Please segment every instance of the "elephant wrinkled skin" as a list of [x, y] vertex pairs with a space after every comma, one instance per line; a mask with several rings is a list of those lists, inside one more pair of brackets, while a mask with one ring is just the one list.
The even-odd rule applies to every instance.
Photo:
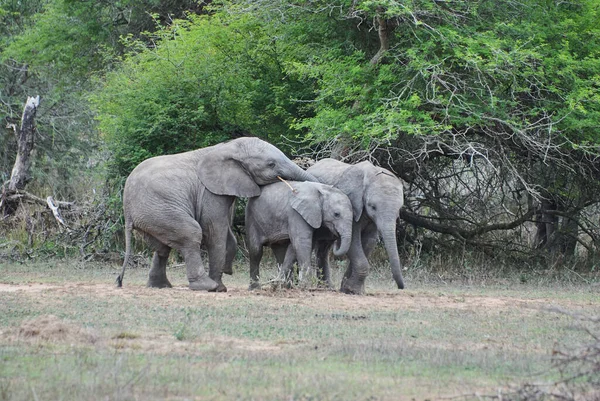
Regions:
[[[312, 275], [311, 258], [313, 243], [313, 233], [317, 230], [325, 230], [337, 238], [338, 243], [333, 252], [338, 256], [344, 255], [348, 250], [351, 240], [353, 213], [351, 202], [342, 191], [331, 186], [312, 182], [290, 182], [286, 183], [275, 183], [264, 187], [260, 196], [249, 200], [246, 209], [246, 224], [247, 242], [250, 260], [251, 289], [259, 288], [259, 266], [263, 251], [263, 246], [268, 245], [272, 247], [280, 264], [280, 278], [289, 283], [292, 265], [297, 259], [300, 272], [299, 277], [301, 285], [306, 285]], [[330, 286], [329, 275], [323, 279]]]
[[[403, 205], [403, 187], [401, 182], [394, 174], [367, 161], [352, 165], [332, 159], [324, 159], [311, 166], [307, 171], [315, 176], [320, 181], [334, 186], [342, 190], [348, 197], [352, 204], [354, 215], [352, 242], [347, 254], [348, 262], [346, 271], [341, 286], [341, 292], [356, 294], [364, 294], [364, 286], [366, 277], [370, 268], [368, 258], [376, 244], [380, 233], [389, 258], [393, 277], [399, 289], [403, 289], [404, 285], [396, 240], [396, 222], [399, 217], [400, 210]], [[329, 268], [328, 254], [332, 244], [331, 239], [325, 238], [319, 238], [316, 247], [318, 266], [328, 274]]]
[[[122, 271], [117, 280], [117, 286], [121, 286], [131, 250], [131, 236], [133, 228], [142, 233], [145, 239], [154, 249], [148, 284], [149, 287], [172, 287], [166, 275], [166, 265], [171, 248], [178, 249], [185, 261], [188, 281], [191, 290], [226, 291], [221, 279], [223, 273], [231, 274], [237, 244], [231, 229], [231, 218], [236, 197], [254, 197], [260, 195], [261, 186], [276, 182], [279, 178], [302, 181], [317, 181], [314, 177], [296, 165], [274, 146], [257, 138], [244, 137], [209, 147], [178, 154], [153, 157], [139, 164], [127, 178], [123, 194], [125, 222], [126, 253]], [[206, 245], [209, 257], [209, 273], [205, 270], [201, 257], [201, 243]]]

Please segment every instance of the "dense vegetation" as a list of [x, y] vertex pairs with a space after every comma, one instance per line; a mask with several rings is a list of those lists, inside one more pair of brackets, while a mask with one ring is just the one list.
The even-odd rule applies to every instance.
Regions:
[[0, 252], [5, 254], [47, 247], [49, 242], [79, 250], [83, 256], [120, 247], [120, 185], [138, 162], [153, 155], [184, 151], [244, 135], [257, 135], [279, 146], [291, 156], [334, 157], [351, 162], [369, 159], [396, 172], [406, 183], [401, 245], [413, 260], [457, 249], [463, 253], [518, 258], [529, 266], [548, 265], [549, 260], [588, 261], [586, 269], [594, 269], [600, 238], [598, 216], [600, 165], [600, 6], [597, 0], [499, 2], [491, 0], [440, 1], [348, 0], [229, 0], [206, 2], [190, 0], [130, 0], [114, 1], [36, 0], [32, 1], [0, 0], [0, 178], [8, 181], [16, 149], [13, 133], [27, 95], [43, 97], [37, 117], [37, 151], [27, 190], [40, 196], [75, 201], [84, 208], [71, 216], [71, 232], [48, 235], [48, 223], [35, 226], [24, 213], [4, 218]]

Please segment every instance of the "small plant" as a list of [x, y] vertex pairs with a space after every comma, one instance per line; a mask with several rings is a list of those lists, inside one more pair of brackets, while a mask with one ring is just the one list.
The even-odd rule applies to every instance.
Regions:
[[188, 338], [189, 331], [188, 328], [189, 323], [191, 319], [192, 310], [190, 308], [186, 308], [185, 311], [185, 316], [183, 320], [183, 321], [178, 324], [177, 328], [173, 334], [175, 338], [179, 341], [183, 341]]
[[178, 341], [182, 341], [185, 340], [186, 336], [187, 326], [185, 323], [180, 323], [178, 329], [174, 332], [174, 336]]

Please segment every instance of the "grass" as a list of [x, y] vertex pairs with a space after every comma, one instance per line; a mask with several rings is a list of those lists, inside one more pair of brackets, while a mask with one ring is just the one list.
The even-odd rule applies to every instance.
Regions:
[[[475, 393], [495, 393], [497, 388], [515, 384], [555, 380], [557, 374], [550, 369], [551, 352], [557, 343], [576, 344], [583, 340], [583, 333], [572, 329], [570, 317], [546, 310], [553, 305], [576, 313], [598, 313], [600, 302], [596, 282], [531, 277], [525, 284], [518, 275], [477, 281], [472, 277], [466, 280], [427, 279], [422, 272], [406, 271], [407, 291], [396, 291], [386, 269], [376, 269], [369, 278], [366, 297], [354, 297], [328, 291], [269, 290], [247, 292], [248, 274], [240, 265], [233, 276], [224, 278], [231, 291], [225, 294], [196, 293], [185, 289], [185, 268], [169, 269], [168, 276], [176, 288], [159, 290], [145, 288], [147, 269], [128, 269], [123, 290], [113, 288], [119, 266], [80, 263], [75, 261], [45, 261], [29, 264], [0, 264], [0, 333], [0, 400], [165, 400], [282, 400], [421, 400]], [[48, 315], [64, 325], [60, 336], [56, 329], [43, 339]], [[22, 336], [23, 325], [39, 327], [40, 335]], [[334, 282], [339, 283], [341, 269], [335, 269]], [[265, 278], [274, 273], [273, 267], [262, 272]]]

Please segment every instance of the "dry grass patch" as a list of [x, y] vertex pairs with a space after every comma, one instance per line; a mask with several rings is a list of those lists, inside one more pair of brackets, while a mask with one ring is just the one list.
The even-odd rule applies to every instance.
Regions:
[[25, 320], [16, 330], [9, 331], [8, 335], [9, 339], [32, 342], [65, 343], [80, 343], [95, 344], [98, 340], [98, 336], [91, 331], [80, 327], [59, 318], [53, 315], [47, 315]]

